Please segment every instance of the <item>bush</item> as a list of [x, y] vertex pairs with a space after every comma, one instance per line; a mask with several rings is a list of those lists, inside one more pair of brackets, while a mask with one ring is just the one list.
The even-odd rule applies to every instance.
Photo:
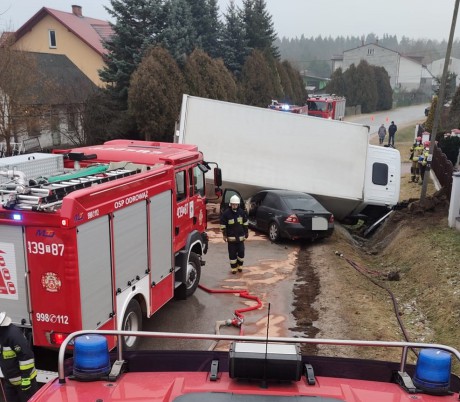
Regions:
[[439, 142], [439, 146], [442, 150], [442, 151], [451, 162], [455, 166], [457, 162], [460, 148], [460, 137], [456, 136], [451, 136], [450, 134], [446, 134], [445, 136], [441, 138]]

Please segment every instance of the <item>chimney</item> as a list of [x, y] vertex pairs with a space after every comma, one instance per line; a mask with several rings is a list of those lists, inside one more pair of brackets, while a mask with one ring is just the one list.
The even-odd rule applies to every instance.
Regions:
[[79, 17], [83, 17], [82, 12], [82, 7], [78, 5], [72, 5], [72, 12], [75, 16]]

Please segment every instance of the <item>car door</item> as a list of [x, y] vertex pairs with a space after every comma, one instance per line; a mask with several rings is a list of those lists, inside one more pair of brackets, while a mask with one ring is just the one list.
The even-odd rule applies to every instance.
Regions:
[[271, 192], [267, 192], [257, 209], [256, 220], [257, 218], [257, 226], [260, 230], [267, 231], [269, 226], [270, 222], [277, 221], [281, 213], [281, 202], [279, 196], [276, 194]]
[[265, 191], [261, 191], [248, 199], [247, 205], [247, 209], [249, 225], [252, 227], [259, 228], [258, 215], [259, 215], [258, 211], [261, 204], [266, 196], [267, 192]]

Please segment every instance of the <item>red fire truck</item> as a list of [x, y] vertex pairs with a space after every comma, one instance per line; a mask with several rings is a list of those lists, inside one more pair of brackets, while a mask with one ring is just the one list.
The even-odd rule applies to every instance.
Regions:
[[[0, 310], [7, 312], [14, 322], [30, 333], [35, 346], [49, 347], [58, 346], [69, 333], [82, 329], [141, 329], [143, 317], [149, 317], [174, 297], [186, 298], [196, 290], [208, 245], [205, 188], [205, 173], [211, 169], [196, 146], [155, 142], [113, 140], [102, 145], [55, 151], [51, 154], [29, 154], [0, 159]], [[215, 163], [214, 176], [217, 193], [221, 184], [220, 168]], [[122, 342], [129, 348], [135, 347], [136, 339], [127, 337]]]
[[312, 96], [308, 97], [307, 101], [308, 111], [308, 115], [318, 117], [327, 118], [325, 119], [343, 120], [345, 115], [345, 111], [346, 99], [343, 97], [332, 96], [326, 95], [320, 95], [316, 96]]

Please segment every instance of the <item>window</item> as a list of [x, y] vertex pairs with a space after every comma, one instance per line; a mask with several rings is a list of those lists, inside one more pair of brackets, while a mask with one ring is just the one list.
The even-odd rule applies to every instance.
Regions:
[[263, 202], [263, 205], [266, 207], [274, 209], [280, 209], [280, 202], [276, 195], [272, 194], [273, 193], [268, 193]]
[[193, 169], [190, 168], [188, 171], [188, 178], [189, 188], [188, 192], [190, 196], [194, 195], [194, 182], [193, 173]]
[[373, 164], [372, 173], [372, 183], [376, 185], [380, 185], [385, 186], [388, 184], [388, 165], [383, 163], [375, 163]]
[[369, 48], [368, 50], [368, 54], [369, 56], [374, 55], [374, 49], [373, 48]]
[[71, 105], [67, 106], [67, 129], [69, 133], [73, 133], [77, 132], [78, 128], [78, 116], [79, 118], [78, 112], [74, 106], [73, 108]]
[[49, 30], [49, 48], [55, 48], [57, 47], [56, 36], [56, 32], [53, 30]]
[[205, 195], [205, 185], [204, 174], [201, 169], [197, 166], [193, 168], [194, 182], [194, 193], [197, 194], [201, 195], [203, 198]]
[[185, 171], [181, 171], [176, 173], [176, 201], [179, 202], [185, 199], [186, 197], [186, 176]]

